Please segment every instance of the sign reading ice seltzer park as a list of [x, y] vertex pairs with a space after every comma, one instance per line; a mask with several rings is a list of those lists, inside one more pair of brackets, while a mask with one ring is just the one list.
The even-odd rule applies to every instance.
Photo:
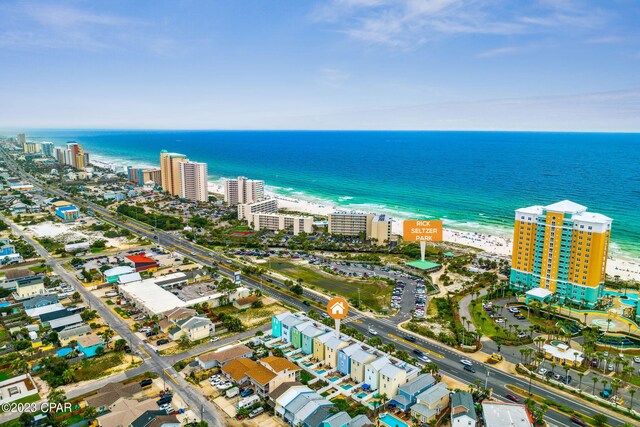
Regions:
[[440, 242], [443, 238], [443, 229], [441, 220], [405, 220], [403, 224], [403, 240], [414, 242]]

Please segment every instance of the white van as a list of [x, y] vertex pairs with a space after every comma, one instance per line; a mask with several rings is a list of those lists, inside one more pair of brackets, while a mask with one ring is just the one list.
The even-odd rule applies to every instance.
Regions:
[[232, 398], [238, 395], [239, 394], [239, 390], [238, 387], [234, 387], [228, 390], [227, 390], [225, 394], [227, 398]]
[[262, 407], [261, 407], [254, 409], [248, 416], [249, 418], [253, 418], [258, 416], [264, 412], [264, 408]]

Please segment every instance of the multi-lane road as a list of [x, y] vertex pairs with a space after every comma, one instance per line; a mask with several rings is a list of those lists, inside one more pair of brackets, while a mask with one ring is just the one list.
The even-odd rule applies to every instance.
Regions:
[[[432, 341], [420, 339], [413, 343], [400, 338], [405, 333], [390, 319], [371, 317], [352, 309], [352, 314], [347, 323], [367, 336], [369, 327], [375, 329], [383, 340], [393, 342], [397, 348], [411, 352], [416, 348], [428, 354], [438, 366], [442, 374], [468, 384], [479, 379], [491, 389], [495, 397], [504, 400], [503, 396], [508, 393], [507, 385], [514, 385], [526, 390], [529, 388], [529, 381], [513, 374], [505, 372], [483, 363], [475, 362], [476, 374], [465, 371], [459, 360], [465, 356], [456, 350]], [[205, 265], [218, 265], [221, 274], [231, 278], [234, 269], [227, 266], [228, 260], [222, 256], [182, 238], [135, 221], [121, 218], [103, 207], [81, 200], [77, 200], [59, 189], [51, 187], [26, 174], [21, 169], [15, 168], [24, 180], [34, 181], [52, 194], [69, 199], [79, 205], [91, 210], [97, 215], [125, 229], [163, 245], [184, 256], [192, 258]], [[218, 414], [208, 401], [194, 388], [173, 371], [168, 358], [159, 356], [149, 350], [147, 362], [154, 372], [168, 372], [174, 380], [174, 386], [185, 401], [194, 410], [204, 407], [204, 419], [214, 425], [222, 425]], [[98, 312], [121, 336], [138, 346], [146, 345], [124, 323], [96, 297], [89, 292], [36, 242], [32, 241], [41, 256], [66, 280], [75, 285]], [[243, 284], [253, 288], [260, 288], [266, 294], [302, 311], [312, 310], [300, 300], [286, 292], [286, 286], [278, 280], [272, 277], [268, 287], [251, 277], [242, 277]], [[531, 392], [554, 401], [590, 417], [602, 412], [598, 408], [533, 382]], [[549, 409], [545, 418], [550, 425], [570, 427], [572, 424], [567, 415]], [[303, 296], [314, 300], [323, 306], [329, 301], [326, 297], [305, 289]], [[625, 422], [618, 416], [609, 415], [609, 425], [618, 426]], [[173, 356], [174, 361], [181, 358]]]

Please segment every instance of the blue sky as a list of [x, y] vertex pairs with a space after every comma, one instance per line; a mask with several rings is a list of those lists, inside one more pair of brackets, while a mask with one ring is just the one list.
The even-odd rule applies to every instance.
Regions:
[[0, 128], [163, 128], [186, 129], [451, 129], [601, 131], [640, 131], [640, 0], [338, 0], [316, 1], [290, 0], [166, 1], [162, 0], [38, 1], [0, 1], [0, 94]]

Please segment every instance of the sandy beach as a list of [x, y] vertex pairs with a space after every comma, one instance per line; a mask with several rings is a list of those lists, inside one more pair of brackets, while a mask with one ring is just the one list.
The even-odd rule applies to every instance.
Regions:
[[[444, 241], [475, 247], [493, 256], [510, 258], [512, 249], [512, 239], [503, 237], [474, 232], [457, 230], [449, 228], [444, 228]], [[353, 210], [347, 207], [335, 205], [331, 206], [289, 197], [285, 197], [275, 193], [266, 191], [267, 196], [278, 199], [278, 205], [280, 209], [302, 212], [314, 215], [326, 216], [333, 212], [341, 210]], [[612, 276], [618, 276], [623, 280], [640, 280], [640, 260], [633, 260], [614, 257], [609, 257], [607, 264], [607, 273]], [[402, 225], [403, 219], [392, 218], [392, 233], [402, 236]], [[209, 182], [209, 191], [218, 194], [223, 194], [223, 188], [221, 182]]]

